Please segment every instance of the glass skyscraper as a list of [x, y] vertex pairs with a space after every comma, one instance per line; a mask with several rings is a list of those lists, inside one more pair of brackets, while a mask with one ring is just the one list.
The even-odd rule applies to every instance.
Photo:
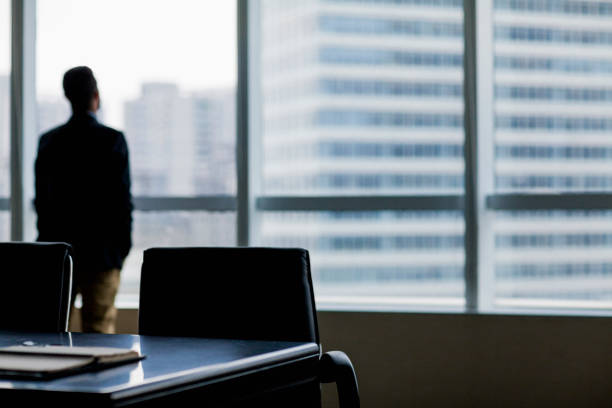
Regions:
[[[303, 196], [398, 196], [457, 194], [463, 193], [463, 11], [461, 2], [287, 1], [265, 0], [261, 7], [260, 69], [262, 109], [263, 183], [264, 195]], [[330, 302], [421, 304], [459, 307], [463, 304], [464, 280], [463, 217], [460, 211], [411, 211], [407, 210], [357, 211], [264, 212], [259, 237], [265, 244], [303, 246], [312, 251], [314, 277], [318, 295]]]
[[[263, 0], [261, 9], [260, 68], [262, 101], [263, 182], [265, 195], [312, 195], [401, 196], [463, 193], [463, 6], [458, 0], [322, 0], [300, 1]], [[493, 105], [481, 111], [490, 116], [490, 131], [479, 135], [479, 172], [487, 173], [481, 194], [509, 193], [608, 192], [612, 186], [612, 3], [601, 1], [496, 0], [486, 21], [477, 22], [492, 27], [489, 48], [478, 49], [492, 73], [477, 80], [490, 89]], [[264, 243], [311, 247], [318, 292], [335, 296], [411, 298], [416, 302], [459, 306], [463, 293], [463, 217], [460, 211], [360, 211], [352, 212], [266, 212], [261, 228]], [[612, 213], [608, 211], [562, 211], [551, 209], [536, 211], [487, 211], [482, 220], [486, 252], [481, 255], [480, 273], [489, 286], [490, 307], [557, 306], [561, 303], [587, 307], [611, 307], [612, 291]]]

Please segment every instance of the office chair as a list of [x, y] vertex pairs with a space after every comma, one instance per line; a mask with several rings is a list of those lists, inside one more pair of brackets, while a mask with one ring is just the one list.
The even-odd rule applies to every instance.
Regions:
[[[313, 342], [320, 344], [310, 269], [309, 252], [303, 249], [194, 247], [190, 248], [154, 248], [145, 250], [141, 276], [139, 323], [139, 334], [152, 335]], [[359, 396], [356, 376], [350, 360], [342, 351], [332, 351], [323, 354], [319, 361], [319, 382], [336, 382], [341, 408], [359, 407]]]
[[41, 243], [6, 242], [0, 244], [0, 309], [2, 313], [0, 317], [0, 330], [30, 331], [43, 332], [67, 332], [69, 314], [72, 278], [72, 247], [65, 243]]

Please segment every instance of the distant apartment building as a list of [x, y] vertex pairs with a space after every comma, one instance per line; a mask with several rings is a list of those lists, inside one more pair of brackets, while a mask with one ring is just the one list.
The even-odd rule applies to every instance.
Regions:
[[66, 122], [71, 117], [71, 109], [70, 105], [66, 99], [58, 97], [46, 97], [44, 98], [40, 98], [37, 102], [37, 111], [38, 115], [37, 122], [37, 135], [39, 136], [43, 133]]
[[[235, 145], [235, 92], [229, 89], [205, 90], [183, 94], [175, 83], [144, 83], [139, 97], [124, 104], [124, 129], [130, 152], [132, 183], [132, 194], [136, 197], [186, 197], [236, 194]], [[122, 299], [136, 301], [138, 292], [142, 250], [153, 246], [184, 245], [199, 246], [215, 244], [222, 245], [232, 245], [236, 242], [235, 233], [236, 217], [234, 212], [221, 212], [164, 210], [166, 211], [134, 211], [134, 247], [123, 268]]]
[[176, 84], [168, 83], [147, 83], [142, 86], [142, 93], [137, 99], [126, 102], [124, 112], [126, 137], [130, 148], [133, 184], [134, 195], [165, 196], [187, 196], [234, 193], [235, 189], [235, 96], [230, 90], [213, 90], [183, 95]]

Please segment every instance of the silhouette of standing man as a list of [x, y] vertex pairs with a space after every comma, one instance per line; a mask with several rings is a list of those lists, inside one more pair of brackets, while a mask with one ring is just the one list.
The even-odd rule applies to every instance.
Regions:
[[131, 201], [128, 150], [123, 133], [98, 123], [95, 114], [101, 104], [96, 80], [90, 68], [81, 66], [66, 71], [63, 80], [64, 92], [72, 107], [73, 114], [68, 122], [43, 134], [40, 138], [35, 168], [35, 203], [39, 241], [60, 241], [70, 243], [74, 250], [74, 265], [72, 303], [77, 293], [82, 294], [82, 331], [87, 332], [113, 333], [115, 329], [116, 311], [114, 303], [120, 280], [120, 269], [131, 247], [132, 205]]

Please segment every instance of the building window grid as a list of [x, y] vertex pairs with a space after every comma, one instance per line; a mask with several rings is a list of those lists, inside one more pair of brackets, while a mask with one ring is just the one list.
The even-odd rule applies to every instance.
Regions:
[[338, 267], [334, 268], [328, 267], [319, 269], [319, 279], [323, 281], [336, 282], [347, 282], [356, 281], [361, 283], [376, 282], [386, 282], [393, 283], [401, 279], [408, 279], [420, 281], [427, 281], [439, 279], [450, 279], [454, 280], [463, 278], [463, 268], [455, 266], [436, 266], [428, 267], [425, 266], [421, 267], [388, 267], [348, 268]]
[[607, 74], [612, 73], [612, 60], [590, 59], [580, 59], [526, 56], [514, 56], [496, 55], [494, 59], [494, 65], [496, 70], [529, 71], [535, 71], [571, 73], [586, 73]]
[[463, 34], [463, 28], [461, 24], [457, 23], [430, 22], [424, 21], [395, 20], [375, 18], [351, 17], [328, 15], [323, 15], [318, 18], [318, 24], [321, 31], [325, 32], [380, 35], [381, 34], [423, 37], [440, 37], [461, 38]]
[[612, 2], [606, 1], [591, 1], [569, 0], [495, 0], [494, 5], [495, 9], [501, 9], [517, 11], [532, 11], [549, 13], [574, 14], [583, 15], [606, 16], [612, 15]]
[[495, 178], [495, 185], [500, 190], [514, 190], [535, 189], [542, 188], [551, 190], [574, 191], [599, 191], [612, 189], [612, 176], [604, 175], [590, 175], [574, 176], [552, 175], [526, 175], [528, 176], [519, 175], [503, 176], [497, 175]]
[[557, 146], [525, 145], [510, 145], [498, 144], [495, 148], [495, 159], [527, 159], [550, 160], [603, 160], [612, 158], [612, 147], [600, 146]]
[[495, 122], [497, 129], [541, 130], [571, 131], [606, 132], [612, 130], [612, 118], [606, 117], [582, 117], [550, 116], [520, 115], [496, 115]]
[[564, 277], [562, 278], [573, 277], [579, 279], [585, 277], [612, 277], [612, 264], [608, 263], [582, 263], [560, 264], [540, 264], [534, 263], [528, 264], [523, 263], [519, 264], [496, 264], [496, 273], [499, 278], [506, 279], [538, 279], [556, 277]]
[[549, 234], [542, 234], [532, 233], [530, 234], [513, 234], [497, 235], [495, 238], [495, 244], [496, 248], [535, 248], [539, 247], [556, 248], [591, 247], [607, 247], [612, 246], [612, 234], [608, 233], [581, 233], [565, 234], [561, 233]]
[[461, 8], [463, 4], [463, 0], [323, 0], [331, 3], [354, 3], [382, 5], [408, 5], [432, 7], [459, 8]]
[[379, 142], [375, 143], [359, 143], [331, 142], [322, 142], [318, 144], [317, 157], [344, 158], [361, 158], [365, 157], [372, 158], [425, 158], [429, 159], [438, 158], [452, 158], [463, 159], [463, 146], [459, 144], [443, 143], [383, 143]]
[[[499, 115], [494, 121], [494, 127], [517, 130], [580, 131], [603, 133], [609, 130], [612, 123], [608, 117], [597, 118], [587, 117], [570, 118], [547, 115]], [[496, 70], [537, 70], [550, 72], [605, 73], [612, 73], [612, 62], [608, 60], [587, 59], [582, 61], [566, 58], [520, 57], [497, 55], [493, 59]], [[358, 50], [346, 49], [329, 50], [330, 56], [321, 51], [319, 58], [322, 63], [349, 64], [356, 65], [363, 64], [378, 65], [382, 64], [450, 66], [463, 64], [463, 56], [458, 56], [456, 60], [439, 58], [434, 60], [430, 57], [371, 52], [360, 55]], [[405, 85], [364, 83], [358, 80], [330, 80], [320, 83], [321, 93], [333, 95], [392, 95], [411, 96], [418, 93], [420, 97], [428, 96], [449, 98], [455, 96], [447, 89], [414, 90]], [[611, 97], [611, 93], [586, 89], [553, 89], [508, 87], [495, 89], [496, 97], [500, 99], [522, 99], [582, 102], [608, 102]], [[577, 148], [548, 148], [543, 150], [534, 145], [527, 154], [532, 156], [558, 158], [603, 158], [609, 154], [606, 148], [584, 146]], [[355, 154], [378, 158], [383, 149], [365, 144], [359, 147], [348, 148], [337, 143], [328, 143], [322, 148], [329, 157], [350, 157]], [[544, 243], [558, 247], [599, 245], [610, 238], [606, 235], [591, 235], [547, 237]], [[536, 183], [552, 185], [556, 188], [577, 187], [581, 182], [596, 191], [608, 182], [605, 176], [594, 176], [581, 180], [559, 177], [542, 183], [541, 179]], [[569, 34], [558, 32], [541, 34], [527, 32], [527, 38], [540, 39], [552, 34], [551, 39], [556, 41], [565, 34], [567, 41], [585, 43], [610, 42], [606, 33], [596, 37], [574, 33]], [[412, 120], [374, 119], [364, 112], [352, 112], [337, 120], [333, 125], [348, 126], [358, 123], [402, 123], [412, 125]], [[494, 157], [525, 155], [517, 152], [514, 146], [505, 151], [495, 145]], [[387, 30], [381, 26], [360, 28], [350, 26], [355, 22], [348, 22], [349, 26], [337, 29], [370, 32]], [[334, 270], [329, 276], [348, 276], [348, 270]], [[528, 202], [517, 206], [517, 210], [530, 209]], [[502, 270], [498, 275], [496, 269], [496, 279], [504, 279]], [[534, 243], [542, 246], [542, 238], [538, 237]], [[460, 129], [464, 124], [462, 120], [454, 124]], [[582, 269], [589, 271], [595, 267], [586, 266]], [[522, 35], [514, 33], [515, 39]], [[486, 197], [494, 197], [494, 192]], [[465, 166], [472, 166], [469, 161]]]
[[512, 26], [495, 26], [495, 39], [500, 40], [534, 42], [547, 42], [554, 43], [600, 45], [608, 45], [612, 44], [612, 32], [606, 31], [567, 30], [527, 27]]
[[612, 102], [612, 88], [608, 89], [596, 88], [598, 89], [586, 88], [568, 88], [554, 87], [532, 86], [503, 86], [499, 85], [495, 87], [495, 95], [496, 99], [524, 100], [545, 101], [570, 102], [582, 102], [591, 103]]
[[381, 65], [418, 66], [431, 67], [450, 67], [461, 68], [463, 61], [462, 55], [453, 53], [419, 52], [415, 52], [392, 50], [369, 49], [358, 47], [325, 46], [320, 49], [318, 55], [319, 62], [326, 64], [348, 64]]
[[318, 84], [319, 90], [322, 94], [339, 95], [384, 95], [424, 97], [435, 97], [459, 99], [463, 96], [462, 84], [449, 84], [418, 82], [409, 82], [370, 80], [365, 79], [359, 80], [330, 78], [332, 79], [321, 79]]

